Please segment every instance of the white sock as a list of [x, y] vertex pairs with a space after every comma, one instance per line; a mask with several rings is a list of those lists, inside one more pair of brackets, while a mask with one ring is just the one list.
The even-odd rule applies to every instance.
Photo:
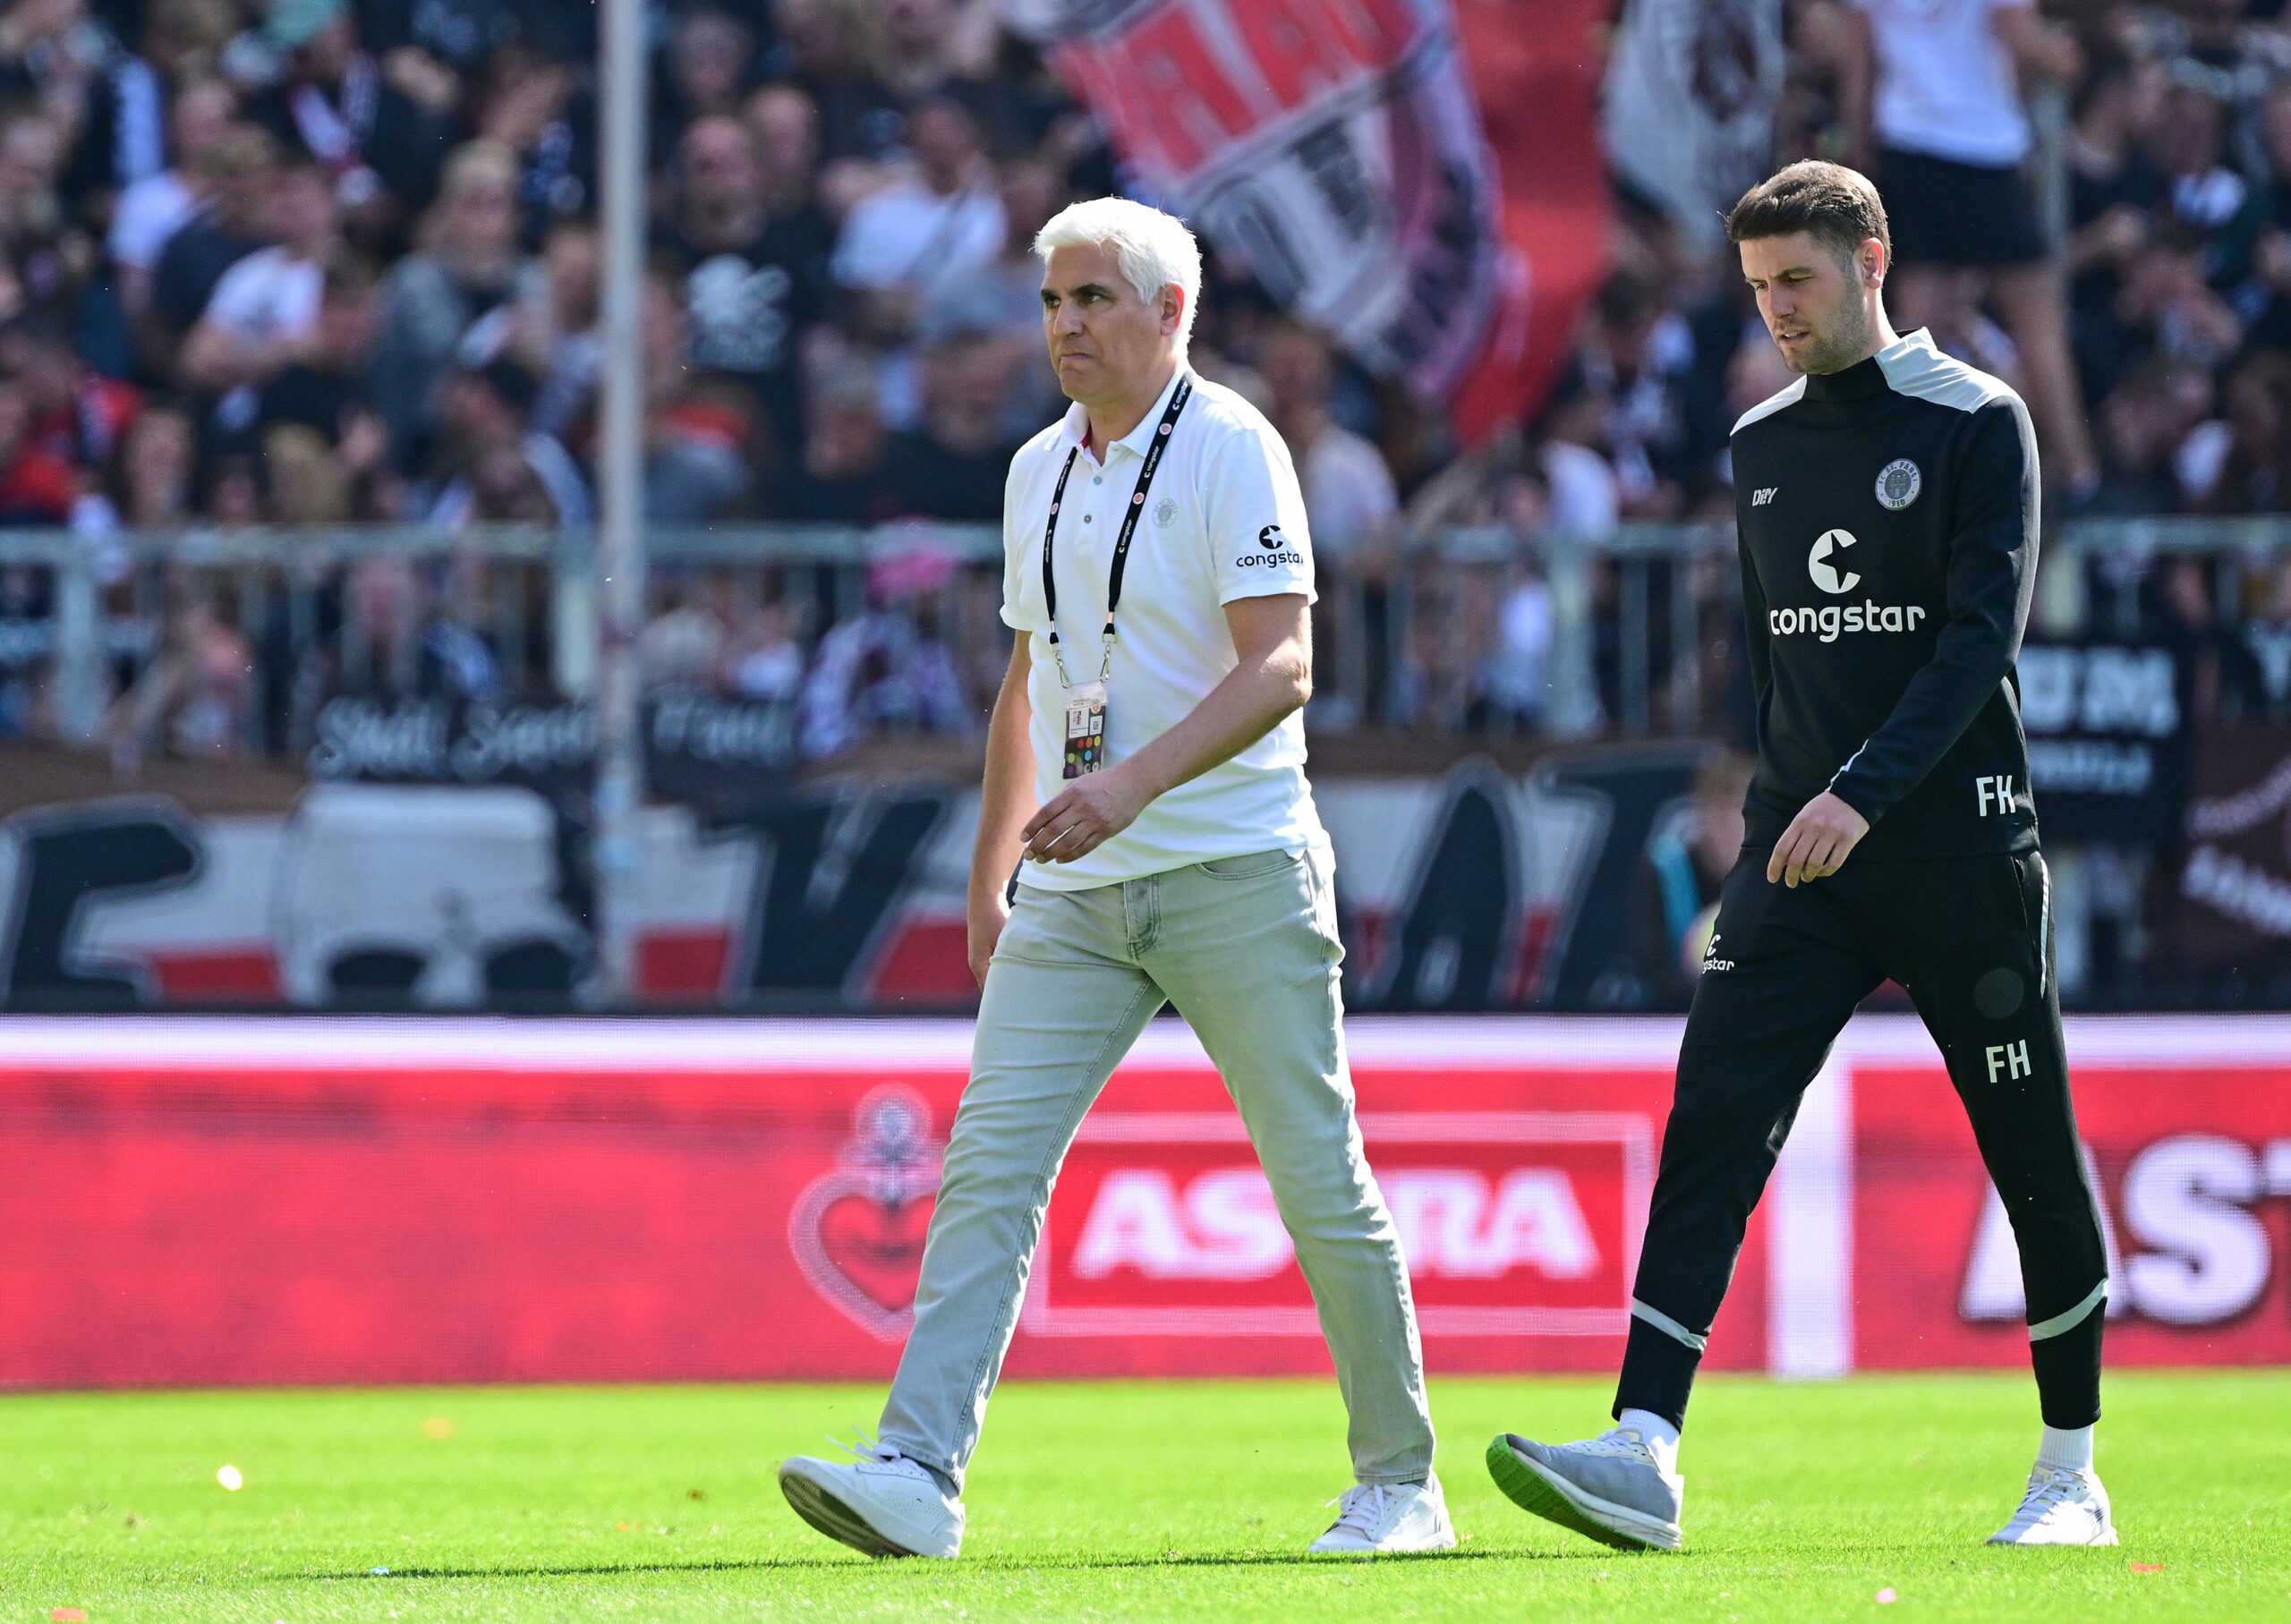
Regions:
[[1638, 1431], [1661, 1469], [1667, 1475], [1674, 1475], [1681, 1438], [1680, 1430], [1662, 1416], [1642, 1409], [1624, 1408], [1618, 1417], [1619, 1425]]
[[2093, 1465], [2095, 1426], [2087, 1425], [2078, 1429], [2057, 1429], [2045, 1425], [2037, 1460], [2038, 1466], [2075, 1470], [2090, 1470]]

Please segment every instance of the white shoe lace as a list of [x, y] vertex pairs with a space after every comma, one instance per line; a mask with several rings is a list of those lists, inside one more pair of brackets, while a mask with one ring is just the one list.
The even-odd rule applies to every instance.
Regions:
[[1333, 1534], [1342, 1529], [1357, 1533], [1365, 1538], [1375, 1539], [1386, 1513], [1391, 1492], [1385, 1484], [1358, 1484], [1326, 1504], [1340, 1509], [1339, 1516], [1327, 1533]]
[[1580, 1455], [1647, 1459], [1651, 1458], [1650, 1452], [1636, 1430], [1614, 1428], [1596, 1438], [1563, 1446], [1567, 1452]]
[[2040, 1467], [2031, 1471], [2022, 1508], [2023, 1513], [2036, 1511], [2038, 1519], [2055, 1507], [2064, 1503], [2086, 1486], [2082, 1475], [2070, 1468]]
[[826, 1441], [833, 1447], [854, 1457], [856, 1460], [869, 1462], [882, 1462], [899, 1458], [898, 1451], [883, 1445], [862, 1428], [855, 1428], [855, 1442], [845, 1442], [830, 1434], [823, 1435]]
[[848, 1444], [828, 1435], [827, 1441], [853, 1457], [860, 1469], [881, 1468], [897, 1475], [929, 1484], [934, 1492], [944, 1493], [938, 1478], [927, 1467], [867, 1433], [864, 1430], [855, 1428], [856, 1441]]

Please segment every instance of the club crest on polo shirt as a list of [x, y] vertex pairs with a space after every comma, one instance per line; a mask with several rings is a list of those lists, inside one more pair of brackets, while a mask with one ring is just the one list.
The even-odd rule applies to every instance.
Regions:
[[1235, 567], [1271, 567], [1284, 565], [1303, 565], [1303, 555], [1290, 548], [1278, 523], [1266, 524], [1257, 533], [1257, 542], [1266, 552], [1256, 555], [1242, 555], [1235, 559]]
[[1908, 458], [1898, 458], [1886, 465], [1876, 480], [1875, 494], [1880, 504], [1890, 511], [1901, 511], [1914, 503], [1921, 490], [1921, 473], [1916, 463]]
[[1174, 497], [1165, 497], [1154, 506], [1154, 516], [1157, 527], [1167, 528], [1173, 524], [1178, 509]]

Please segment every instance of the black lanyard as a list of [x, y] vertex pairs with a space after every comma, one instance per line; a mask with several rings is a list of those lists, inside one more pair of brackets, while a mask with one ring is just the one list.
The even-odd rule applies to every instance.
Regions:
[[[1146, 451], [1138, 479], [1121, 524], [1111, 558], [1104, 632], [1105, 664], [1098, 679], [1103, 683], [1111, 667], [1111, 650], [1115, 635], [1114, 615], [1120, 596], [1128, 553], [1150, 488], [1178, 419], [1192, 391], [1190, 377], [1182, 377]], [[1052, 565], [1055, 530], [1067, 484], [1081, 448], [1078, 445], [1071, 450], [1056, 484], [1045, 528], [1042, 569], [1047, 616], [1051, 623], [1050, 642], [1062, 685], [1072, 686], [1066, 676], [1056, 624], [1056, 591]]]

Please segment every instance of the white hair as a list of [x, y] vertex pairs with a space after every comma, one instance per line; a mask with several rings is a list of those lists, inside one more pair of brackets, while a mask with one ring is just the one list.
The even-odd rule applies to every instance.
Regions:
[[1183, 293], [1175, 347], [1184, 353], [1197, 314], [1201, 282], [1201, 255], [1196, 238], [1181, 220], [1157, 208], [1128, 199], [1108, 196], [1073, 203], [1051, 218], [1035, 236], [1033, 251], [1046, 262], [1053, 250], [1065, 247], [1109, 246], [1117, 250], [1119, 271], [1144, 302], [1154, 302], [1163, 288], [1175, 285]]

